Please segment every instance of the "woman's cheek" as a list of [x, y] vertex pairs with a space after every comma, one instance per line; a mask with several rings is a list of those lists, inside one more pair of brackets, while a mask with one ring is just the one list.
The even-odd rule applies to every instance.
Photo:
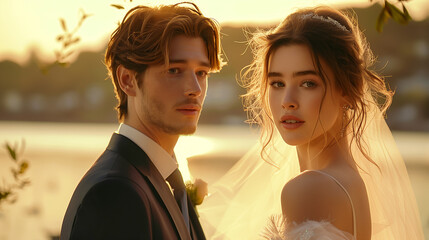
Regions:
[[272, 92], [270, 90], [269, 95], [269, 107], [271, 111], [271, 115], [275, 118], [277, 118], [280, 113], [282, 106], [281, 98], [278, 93]]

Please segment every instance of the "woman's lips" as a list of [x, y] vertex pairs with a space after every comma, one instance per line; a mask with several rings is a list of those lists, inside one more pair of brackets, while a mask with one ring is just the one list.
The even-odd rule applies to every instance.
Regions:
[[294, 129], [298, 128], [304, 124], [306, 122], [293, 115], [284, 115], [286, 116], [282, 116], [281, 121], [282, 126], [286, 129]]

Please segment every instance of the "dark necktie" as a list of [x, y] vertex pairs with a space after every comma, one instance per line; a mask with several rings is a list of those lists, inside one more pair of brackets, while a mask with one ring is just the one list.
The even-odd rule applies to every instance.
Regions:
[[166, 180], [168, 181], [170, 185], [173, 190], [173, 193], [176, 201], [181, 211], [188, 229], [190, 231], [188, 206], [187, 201], [187, 195], [186, 190], [181, 173], [177, 168]]

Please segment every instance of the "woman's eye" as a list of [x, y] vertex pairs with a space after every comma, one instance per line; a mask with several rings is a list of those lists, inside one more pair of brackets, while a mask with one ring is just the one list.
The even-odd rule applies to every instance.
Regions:
[[279, 81], [274, 81], [270, 83], [271, 86], [275, 88], [280, 88], [285, 86], [284, 83], [283, 83]]
[[308, 88], [312, 88], [317, 86], [317, 84], [312, 81], [306, 81], [302, 83], [302, 86]]

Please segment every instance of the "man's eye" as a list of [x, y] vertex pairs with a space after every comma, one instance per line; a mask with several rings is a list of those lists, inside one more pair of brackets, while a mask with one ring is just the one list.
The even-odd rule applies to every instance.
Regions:
[[166, 71], [170, 74], [176, 74], [180, 73], [180, 70], [177, 68], [171, 68]]
[[206, 77], [208, 74], [208, 72], [204, 71], [198, 71], [196, 74], [197, 76], [202, 77]]

